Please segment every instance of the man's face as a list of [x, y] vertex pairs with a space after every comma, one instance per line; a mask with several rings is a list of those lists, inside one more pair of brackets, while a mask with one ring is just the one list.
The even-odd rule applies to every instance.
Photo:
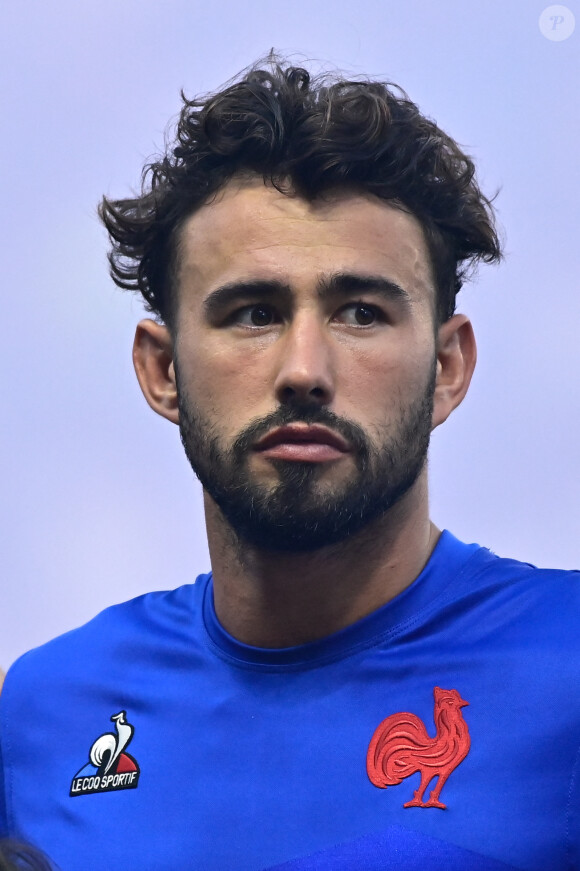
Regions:
[[241, 539], [272, 550], [308, 551], [345, 539], [390, 509], [414, 486], [424, 466], [431, 427], [436, 364], [434, 316], [435, 298], [427, 249], [419, 223], [414, 217], [367, 194], [341, 194], [311, 203], [279, 192], [260, 181], [232, 181], [215, 200], [187, 220], [181, 233], [175, 338], [175, 359], [181, 435], [190, 462], [206, 490]]

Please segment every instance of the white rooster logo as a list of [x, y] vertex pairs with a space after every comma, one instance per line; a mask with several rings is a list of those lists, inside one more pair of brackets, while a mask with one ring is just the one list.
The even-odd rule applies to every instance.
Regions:
[[95, 767], [100, 768], [104, 761], [106, 754], [109, 753], [109, 758], [105, 768], [103, 774], [107, 774], [121, 753], [129, 743], [132, 737], [134, 729], [125, 719], [126, 715], [126, 711], [120, 711], [119, 713], [111, 716], [111, 720], [115, 723], [116, 729], [116, 733], [106, 733], [97, 738], [90, 750], [90, 761]]

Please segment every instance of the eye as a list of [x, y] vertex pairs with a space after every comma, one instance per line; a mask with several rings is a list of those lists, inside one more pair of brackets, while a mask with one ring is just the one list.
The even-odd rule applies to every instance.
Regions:
[[232, 321], [243, 326], [254, 327], [264, 327], [272, 325], [277, 320], [275, 312], [270, 306], [263, 304], [255, 304], [238, 310], [232, 317]]
[[358, 324], [362, 326], [368, 326], [376, 320], [376, 311], [370, 307], [361, 304], [356, 306], [355, 313], [355, 318]]
[[345, 324], [357, 326], [371, 326], [381, 319], [381, 313], [375, 306], [360, 302], [356, 302], [343, 307], [338, 314], [339, 319]]

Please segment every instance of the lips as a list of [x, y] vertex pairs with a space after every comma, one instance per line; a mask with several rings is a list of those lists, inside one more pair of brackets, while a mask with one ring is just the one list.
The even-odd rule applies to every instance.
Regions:
[[323, 426], [296, 423], [276, 428], [265, 435], [254, 446], [254, 450], [271, 459], [281, 459], [293, 461], [322, 462], [338, 459], [351, 450], [350, 444], [339, 434]]

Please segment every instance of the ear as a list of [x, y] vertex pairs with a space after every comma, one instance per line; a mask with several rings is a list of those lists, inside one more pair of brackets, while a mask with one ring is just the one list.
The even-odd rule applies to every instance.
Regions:
[[160, 415], [177, 424], [179, 420], [176, 383], [173, 356], [173, 344], [170, 332], [166, 326], [149, 319], [144, 319], [137, 325], [133, 349], [133, 361], [137, 377], [144, 396], [151, 408]]
[[467, 392], [475, 366], [477, 353], [475, 338], [470, 320], [465, 315], [459, 314], [442, 324], [438, 331], [437, 342], [437, 370], [432, 425], [433, 429], [443, 423], [451, 413], [462, 401]]

